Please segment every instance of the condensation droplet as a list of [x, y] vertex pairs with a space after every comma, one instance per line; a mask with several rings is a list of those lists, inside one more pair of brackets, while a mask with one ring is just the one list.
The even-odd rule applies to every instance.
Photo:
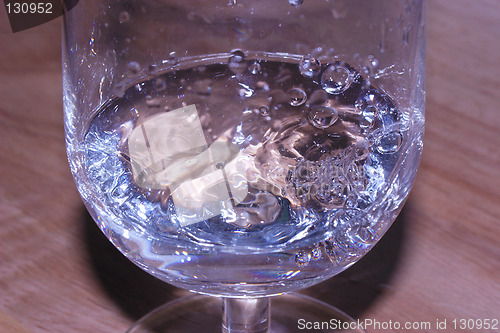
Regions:
[[383, 154], [388, 154], [397, 152], [401, 148], [402, 142], [402, 136], [399, 131], [395, 131], [386, 134], [376, 139], [375, 143], [377, 151]]
[[299, 7], [301, 4], [302, 6], [302, 4], [304, 0], [289, 0], [289, 3], [294, 7]]
[[256, 74], [261, 70], [261, 65], [256, 61], [255, 61], [251, 63], [248, 68], [251, 73], [255, 75]]
[[132, 74], [137, 74], [141, 69], [141, 68], [138, 62], [132, 61], [127, 64], [127, 68], [129, 69]]
[[179, 61], [177, 57], [175, 52], [171, 52], [170, 51], [169, 56], [166, 62], [168, 65], [173, 66], [177, 65]]
[[231, 71], [236, 74], [240, 74], [244, 72], [247, 68], [247, 63], [245, 59], [245, 55], [243, 51], [239, 50], [234, 50], [230, 56], [228, 65]]
[[295, 257], [295, 263], [298, 265], [296, 266], [303, 267], [309, 265], [311, 258], [311, 254], [305, 251], [301, 251], [297, 253]]
[[349, 69], [345, 67], [342, 63], [337, 63], [328, 66], [323, 72], [321, 76], [321, 83], [322, 87], [327, 93], [332, 94], [339, 94], [343, 92], [348, 89], [351, 84], [353, 80], [352, 75]]
[[336, 109], [330, 107], [324, 106], [316, 106], [311, 108], [308, 115], [308, 119], [311, 124], [315, 127], [321, 129], [325, 129], [333, 125], [337, 121], [338, 117], [338, 113]]
[[125, 23], [129, 21], [130, 19], [130, 15], [127, 11], [123, 11], [119, 13], [119, 22], [121, 23]]
[[307, 95], [304, 90], [303, 90], [299, 88], [293, 88], [287, 92], [287, 94], [289, 98], [289, 104], [292, 106], [299, 106], [305, 103], [307, 99]]
[[312, 77], [316, 75], [319, 71], [321, 67], [319, 60], [309, 55], [304, 55], [301, 59], [299, 63], [299, 67], [300, 73], [304, 76], [308, 77]]

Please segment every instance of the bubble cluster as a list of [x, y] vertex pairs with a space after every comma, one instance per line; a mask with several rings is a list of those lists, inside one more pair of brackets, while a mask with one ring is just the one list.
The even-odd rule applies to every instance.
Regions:
[[367, 130], [373, 128], [377, 120], [377, 119], [381, 119], [391, 111], [391, 107], [388, 102], [378, 91], [371, 89], [361, 94], [356, 101], [354, 105], [361, 113], [361, 117], [359, 121], [359, 126], [363, 129]]
[[[369, 160], [368, 157], [367, 149], [356, 146], [350, 146], [331, 158], [325, 158], [315, 161], [304, 159], [297, 163], [294, 171], [289, 178], [289, 182], [293, 188], [293, 192], [302, 205], [306, 205], [314, 203], [325, 209], [339, 209], [345, 207], [350, 197], [357, 201], [368, 189], [370, 180], [370, 176], [364, 164]], [[363, 151], [360, 155], [358, 150]]]
[[[231, 177], [231, 164], [218, 161], [202, 172], [213, 173], [206, 182], [217, 182], [217, 187], [230, 201], [220, 214], [188, 226], [179, 225], [178, 211], [172, 197], [177, 183], [159, 193], [143, 190], [131, 190], [134, 186], [129, 169], [126, 182], [113, 179], [124, 175], [107, 175], [107, 170], [93, 165], [94, 161], [117, 158], [123, 166], [133, 165], [127, 149], [104, 157], [95, 155], [90, 149], [88, 168], [107, 198], [124, 208], [122, 215], [139, 222], [145, 230], [152, 225], [166, 235], [177, 231], [176, 237], [184, 237], [206, 243], [221, 244], [230, 250], [234, 248], [274, 246], [287, 255], [286, 264], [293, 271], [305, 272], [350, 264], [373, 246], [381, 233], [380, 221], [371, 215], [367, 219], [361, 212], [373, 211], [388, 192], [398, 186], [389, 183], [409, 137], [408, 126], [403, 126], [407, 116], [383, 90], [368, 81], [362, 66], [377, 68], [376, 58], [361, 59], [354, 68], [332, 53], [327, 56], [324, 50], [305, 50], [308, 54], [300, 59], [295, 55], [277, 61], [275, 56], [262, 56], [250, 51], [234, 50], [228, 54], [213, 55], [216, 60], [205, 59], [189, 67], [186, 58], [176, 59], [175, 52], [149, 73], [135, 61], [126, 65], [130, 73], [150, 75], [150, 79], [119, 90], [120, 103], [131, 104], [126, 115], [111, 112], [102, 125], [134, 116], [127, 128], [133, 128], [150, 120], [159, 113], [171, 112], [194, 104], [202, 131], [209, 147], [215, 143], [227, 145], [233, 154], [241, 156], [244, 169], [238, 182], [249, 187], [249, 192], [243, 200], [234, 200], [232, 192], [216, 176]], [[203, 167], [190, 157], [176, 172], [189, 178], [189, 170]], [[384, 204], [381, 215], [396, 211], [397, 204]], [[218, 191], [203, 193], [217, 201]], [[116, 132], [108, 130], [102, 133], [127, 133], [125, 127]], [[147, 142], [155, 143], [150, 135]], [[158, 128], [159, 135], [166, 132]]]
[[320, 242], [313, 247], [308, 249], [303, 249], [296, 253], [295, 258], [295, 262], [298, 267], [304, 267], [308, 266], [311, 262], [318, 261], [322, 259], [323, 259], [324, 243]]

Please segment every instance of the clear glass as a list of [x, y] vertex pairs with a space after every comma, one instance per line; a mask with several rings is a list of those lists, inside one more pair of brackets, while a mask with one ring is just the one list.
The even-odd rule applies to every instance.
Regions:
[[333, 276], [355, 263], [375, 245], [397, 216], [411, 188], [421, 154], [424, 123], [425, 10], [423, 1], [339, 1], [335, 0], [243, 1], [108, 1], [80, 3], [66, 15], [63, 54], [65, 122], [68, 158], [78, 189], [91, 215], [112, 243], [135, 264], [161, 280], [197, 293], [236, 299], [224, 301], [226, 331], [262, 331], [268, 331], [269, 301], [256, 299], [303, 289]]

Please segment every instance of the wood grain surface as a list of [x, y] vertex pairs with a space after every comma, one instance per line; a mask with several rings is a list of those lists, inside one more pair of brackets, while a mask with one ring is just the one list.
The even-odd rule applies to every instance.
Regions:
[[[499, 330], [453, 329], [450, 322], [455, 319], [500, 319], [500, 20], [500, 0], [432, 0], [428, 2], [427, 87], [425, 148], [415, 186], [407, 203], [396, 223], [373, 251], [346, 272], [304, 292], [343, 309], [354, 317], [382, 322], [432, 322], [431, 330], [414, 330], [408, 332], [494, 332]], [[0, 7], [0, 332], [123, 332], [137, 319], [152, 309], [185, 293], [149, 276], [122, 257], [102, 235], [85, 210], [71, 177], [65, 154], [63, 126], [60, 34], [61, 19], [15, 34], [11, 33], [4, 9]], [[447, 319], [447, 330], [438, 330], [434, 323]], [[409, 330], [387, 329], [372, 332], [404, 332]]]

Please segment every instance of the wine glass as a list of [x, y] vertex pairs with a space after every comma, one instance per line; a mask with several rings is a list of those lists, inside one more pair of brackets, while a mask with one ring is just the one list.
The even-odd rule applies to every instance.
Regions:
[[[223, 297], [223, 332], [296, 332], [299, 318], [338, 318], [339, 322], [348, 322], [350, 318], [320, 302], [301, 296], [285, 295], [273, 299], [273, 322], [269, 318], [269, 296], [285, 294], [319, 283], [351, 266], [372, 248], [394, 221], [412, 187], [421, 153], [424, 118], [424, 1], [250, 0], [104, 1], [81, 2], [66, 15], [63, 54], [65, 125], [69, 163], [79, 191], [89, 211], [108, 239], [130, 260], [155, 277], [195, 293]], [[192, 296], [155, 311], [132, 328], [131, 332], [193, 331], [196, 327], [208, 332], [213, 312], [219, 311], [216, 298]], [[181, 322], [191, 313], [190, 328]], [[344, 332], [363, 331], [352, 326]]]

